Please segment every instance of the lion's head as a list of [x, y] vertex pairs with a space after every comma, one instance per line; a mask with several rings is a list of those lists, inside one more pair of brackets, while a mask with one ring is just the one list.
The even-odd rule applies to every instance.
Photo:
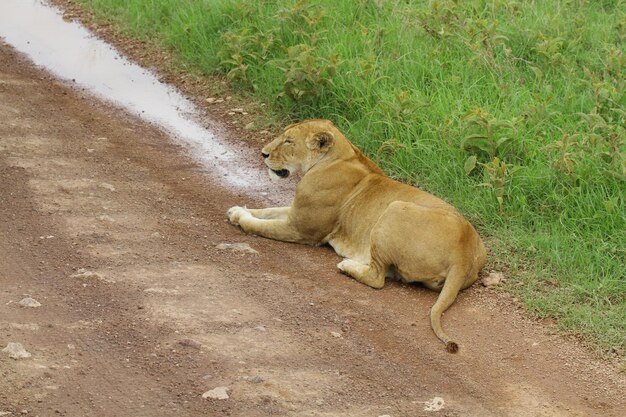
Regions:
[[272, 178], [285, 178], [295, 173], [305, 173], [310, 169], [333, 147], [335, 140], [335, 127], [331, 122], [324, 120], [312, 120], [289, 125], [283, 133], [262, 149], [262, 155]]

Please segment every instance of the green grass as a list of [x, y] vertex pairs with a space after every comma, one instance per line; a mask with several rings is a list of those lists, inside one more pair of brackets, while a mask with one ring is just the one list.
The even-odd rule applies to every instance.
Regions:
[[582, 335], [592, 346], [624, 353], [626, 346], [626, 164], [626, 3], [622, 0], [546, 0], [542, 1], [476, 0], [388, 1], [370, 0], [330, 1], [140, 0], [76, 0], [132, 36], [153, 41], [175, 52], [182, 65], [213, 75], [225, 75], [242, 95], [267, 103], [271, 113], [279, 119], [328, 118], [391, 175], [415, 183], [451, 202], [463, 211], [487, 238], [494, 252], [493, 266], [508, 270], [507, 290], [517, 294], [536, 315], [554, 317], [562, 329]]

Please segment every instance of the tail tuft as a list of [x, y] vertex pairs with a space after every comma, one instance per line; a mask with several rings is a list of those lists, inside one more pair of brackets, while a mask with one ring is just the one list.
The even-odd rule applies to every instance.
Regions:
[[457, 353], [459, 348], [457, 344], [458, 343], [456, 343], [452, 341], [448, 341], [446, 344], [446, 348], [447, 352], [452, 353]]

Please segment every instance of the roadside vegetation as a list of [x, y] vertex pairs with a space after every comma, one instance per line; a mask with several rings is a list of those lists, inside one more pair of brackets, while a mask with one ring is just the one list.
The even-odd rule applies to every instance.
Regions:
[[201, 0], [75, 0], [95, 13], [97, 18], [110, 21], [127, 34], [156, 43], [175, 52], [182, 64], [210, 75], [225, 75], [238, 93], [266, 103], [273, 117], [284, 121], [311, 118], [328, 118], [393, 177], [414, 183], [456, 205], [477, 227], [493, 249], [492, 268], [506, 270], [506, 289], [520, 299], [534, 315], [554, 318], [561, 329], [580, 335], [595, 348], [624, 354], [626, 345], [626, 2], [622, 0], [475, 0], [387, 1], [373, 0], [319, 1]]

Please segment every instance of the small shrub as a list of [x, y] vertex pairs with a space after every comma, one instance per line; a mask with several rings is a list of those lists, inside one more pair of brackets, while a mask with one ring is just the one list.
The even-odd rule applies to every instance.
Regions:
[[300, 44], [287, 48], [287, 58], [278, 62], [278, 66], [284, 72], [284, 91], [279, 94], [279, 97], [286, 96], [295, 102], [301, 102], [309, 104], [314, 104], [320, 96], [324, 87], [332, 85], [332, 79], [336, 73], [339, 60], [337, 55], [332, 55], [327, 58], [316, 55], [313, 47], [304, 44]]

